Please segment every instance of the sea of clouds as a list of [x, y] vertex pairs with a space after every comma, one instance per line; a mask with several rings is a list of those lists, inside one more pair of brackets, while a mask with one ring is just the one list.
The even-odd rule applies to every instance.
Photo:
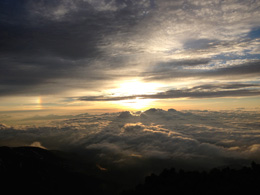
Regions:
[[151, 109], [144, 112], [131, 113], [126, 111], [121, 113], [107, 113], [99, 115], [90, 115], [86, 114], [76, 115], [68, 119], [56, 119], [43, 126], [33, 126], [13, 127], [2, 124], [0, 126], [0, 145], [11, 146], [33, 146], [40, 147], [51, 150], [57, 150], [73, 152], [80, 154], [93, 161], [106, 167], [113, 166], [119, 167], [136, 166], [145, 166], [147, 170], [172, 166], [176, 166], [182, 168], [209, 168], [221, 166], [238, 164], [243, 165], [252, 161], [260, 162], [260, 113], [256, 112], [238, 111], [177, 111], [171, 108], [167, 111], [159, 109]]

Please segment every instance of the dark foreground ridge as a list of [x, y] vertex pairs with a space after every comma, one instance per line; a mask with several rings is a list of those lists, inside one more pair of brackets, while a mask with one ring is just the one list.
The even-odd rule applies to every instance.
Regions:
[[31, 195], [56, 194], [104, 194], [102, 187], [103, 181], [92, 176], [74, 171], [72, 171], [70, 165], [67, 164], [63, 158], [59, 157], [55, 152], [33, 147], [20, 147], [14, 148], [4, 147], [0, 147], [0, 173], [1, 177], [0, 182], [1, 191], [7, 194], [26, 194]]
[[204, 172], [192, 171], [186, 172], [182, 170], [178, 171], [178, 172], [173, 168], [169, 170], [165, 170], [158, 176], [153, 174], [150, 176], [146, 177], [144, 184], [140, 184], [133, 190], [126, 191], [121, 194], [124, 195], [142, 195], [147, 194], [151, 195], [156, 194], [156, 195], [161, 194], [186, 195], [206, 195], [235, 194], [260, 194], [260, 165], [252, 162], [251, 167], [244, 167], [241, 169], [237, 170], [227, 167], [223, 169], [213, 169], [209, 172]]
[[[107, 177], [94, 171], [98, 168], [94, 165], [95, 169], [91, 168], [91, 164], [84, 163], [80, 165], [81, 160], [76, 160], [72, 154], [32, 147], [20, 147], [14, 148], [4, 147], [0, 147], [0, 184], [1, 190], [6, 192], [6, 194], [25, 194], [29, 195], [34, 194], [40, 195], [47, 194], [54, 195], [65, 194], [94, 194], [111, 194], [115, 195], [122, 191], [122, 187], [118, 184], [123, 178], [117, 177], [113, 182]], [[260, 194], [260, 165], [252, 162], [251, 167], [244, 167], [238, 170], [228, 168], [220, 169], [214, 169], [209, 172], [187, 171], [171, 169], [167, 169], [158, 175], [153, 174], [145, 178], [145, 182], [132, 190], [123, 191], [121, 195], [148, 194], [196, 194], [201, 195], [216, 194], [233, 194], [237, 193], [250, 194]], [[78, 167], [88, 167], [83, 171]], [[123, 176], [128, 177], [129, 173]]]

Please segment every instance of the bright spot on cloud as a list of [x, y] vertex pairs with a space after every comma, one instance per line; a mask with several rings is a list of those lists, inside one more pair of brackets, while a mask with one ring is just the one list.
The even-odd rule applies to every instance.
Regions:
[[37, 102], [39, 104], [43, 103], [42, 102], [42, 101], [41, 97], [38, 97]]
[[37, 104], [37, 109], [42, 109], [42, 98], [40, 96], [36, 98], [38, 99], [36, 100]]
[[29, 146], [41, 148], [44, 149], [48, 149], [46, 147], [42, 146], [40, 142], [36, 141], [34, 142]]

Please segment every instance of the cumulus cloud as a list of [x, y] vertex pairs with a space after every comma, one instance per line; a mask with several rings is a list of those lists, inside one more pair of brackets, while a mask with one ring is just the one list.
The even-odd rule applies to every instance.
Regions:
[[226, 165], [232, 163], [245, 163], [246, 161], [259, 160], [259, 121], [260, 115], [256, 112], [237, 111], [231, 112], [227, 111], [219, 112], [208, 111], [203, 112], [199, 111], [178, 111], [171, 109], [168, 111], [157, 109], [151, 109], [140, 114], [141, 113], [129, 116], [129, 112], [126, 117], [122, 117], [123, 113], [114, 113], [103, 115], [80, 115], [69, 119], [53, 121], [52, 126], [15, 128], [11, 127], [1, 128], [0, 135], [0, 141], [1, 145], [17, 146], [20, 145], [32, 145], [38, 147], [45, 147], [49, 149], [55, 149], [74, 152], [91, 155], [93, 160], [102, 167], [106, 167], [118, 165], [123, 166], [150, 161], [152, 167], [157, 167], [157, 165], [152, 165], [156, 160], [162, 160], [162, 166], [168, 163], [172, 165], [194, 167], [198, 166], [205, 167], [210, 167]]

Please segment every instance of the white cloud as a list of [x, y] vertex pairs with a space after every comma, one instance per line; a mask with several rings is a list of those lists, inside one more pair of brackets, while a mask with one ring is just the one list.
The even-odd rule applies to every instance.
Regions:
[[152, 109], [142, 114], [124, 118], [119, 118], [120, 113], [114, 113], [103, 115], [80, 115], [70, 119], [53, 121], [53, 127], [36, 127], [19, 129], [15, 129], [8, 127], [0, 131], [0, 139], [1, 145], [8, 143], [11, 145], [32, 145], [38, 147], [42, 147], [42, 145], [48, 149], [71, 150], [76, 152], [89, 151], [96, 154], [97, 162], [106, 162], [125, 165], [129, 163], [145, 161], [151, 159], [163, 159], [170, 162], [181, 162], [191, 164], [194, 162], [210, 167], [224, 165], [234, 161], [254, 160], [258, 161], [260, 152], [259, 148], [260, 136], [260, 131], [258, 123], [260, 116], [257, 112], [236, 111], [232, 112], [199, 112], [201, 111], [180, 112], [171, 110], [167, 111], [155, 109]]
[[36, 147], [38, 147], [44, 149], [48, 149], [46, 148], [43, 146], [42, 146], [40, 142], [36, 141], [34, 142], [29, 146]]

